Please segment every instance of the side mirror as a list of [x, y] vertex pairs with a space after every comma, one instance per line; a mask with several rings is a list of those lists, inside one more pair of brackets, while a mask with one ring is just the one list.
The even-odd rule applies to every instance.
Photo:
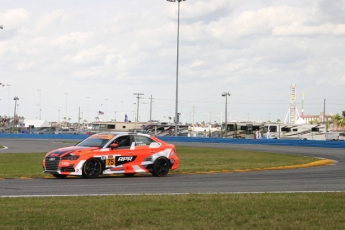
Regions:
[[110, 147], [112, 150], [119, 147], [117, 143], [112, 143], [110, 146]]

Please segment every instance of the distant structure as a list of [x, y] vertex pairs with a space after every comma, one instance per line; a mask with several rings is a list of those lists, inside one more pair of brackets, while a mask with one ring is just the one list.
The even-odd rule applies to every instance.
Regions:
[[302, 102], [301, 115], [300, 116], [303, 120], [304, 116], [304, 96], [305, 96], [302, 90]]
[[296, 117], [296, 111], [297, 113], [296, 108], [296, 85], [294, 84], [292, 84], [290, 88], [290, 108], [289, 110], [290, 114], [289, 119], [289, 123], [295, 123]]
[[284, 121], [285, 124], [289, 123], [290, 124], [308, 124], [311, 122], [316, 122], [314, 121], [322, 122], [331, 121], [333, 114], [332, 112], [328, 115], [323, 112], [322, 113], [321, 111], [319, 115], [305, 115], [304, 112], [304, 101], [305, 95], [303, 91], [302, 94], [302, 98], [301, 96], [302, 104], [301, 113], [299, 116], [298, 110], [296, 106], [296, 84], [292, 84], [290, 90], [290, 106]]
[[[290, 106], [284, 121], [284, 123], [300, 124], [304, 124], [306, 122], [301, 118], [300, 118], [296, 105], [296, 84], [292, 84], [290, 88]], [[304, 97], [303, 95], [303, 99], [304, 101]]]

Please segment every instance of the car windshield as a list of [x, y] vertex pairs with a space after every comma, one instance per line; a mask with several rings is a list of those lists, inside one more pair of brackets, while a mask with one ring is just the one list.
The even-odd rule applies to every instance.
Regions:
[[96, 134], [84, 140], [77, 144], [77, 146], [93, 147], [97, 147], [102, 148], [116, 135], [104, 135]]

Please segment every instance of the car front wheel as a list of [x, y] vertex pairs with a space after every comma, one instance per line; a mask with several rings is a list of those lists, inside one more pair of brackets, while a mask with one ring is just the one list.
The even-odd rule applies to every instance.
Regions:
[[101, 162], [96, 159], [90, 159], [86, 161], [83, 166], [82, 175], [84, 178], [91, 179], [96, 178], [100, 175], [102, 167], [101, 164]]
[[153, 168], [152, 175], [158, 177], [163, 177], [167, 175], [169, 171], [170, 165], [168, 159], [164, 157], [159, 157], [154, 163]]

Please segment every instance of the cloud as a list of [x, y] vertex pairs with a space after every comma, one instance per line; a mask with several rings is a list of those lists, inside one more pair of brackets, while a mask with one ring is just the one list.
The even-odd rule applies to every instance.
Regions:
[[74, 55], [70, 55], [70, 54], [65, 57], [66, 60], [74, 62], [76, 64], [85, 64], [101, 60], [101, 59], [104, 54], [105, 50], [106, 50], [104, 45], [100, 44], [92, 48], [82, 50], [77, 52], [78, 53]]
[[339, 24], [335, 26], [334, 31], [333, 31], [335, 35], [345, 35], [345, 24]]
[[338, 25], [336, 26], [329, 23], [321, 24], [323, 25], [313, 26], [304, 26], [297, 22], [295, 22], [288, 26], [280, 26], [276, 27], [273, 29], [272, 34], [278, 36], [303, 36], [324, 35], [340, 35], [345, 34], [345, 25]]
[[52, 41], [52, 45], [66, 46], [67, 45], [84, 45], [88, 39], [92, 37], [95, 34], [92, 32], [85, 32], [75, 31], [77, 32], [72, 32], [66, 35], [63, 35], [57, 38]]
[[62, 10], [58, 9], [60, 10], [56, 10], [48, 14], [43, 15], [37, 22], [36, 25], [36, 29], [39, 31], [50, 29], [57, 29], [56, 27], [65, 17], [65, 16]]
[[36, 62], [30, 62], [28, 63], [24, 62], [20, 62], [22, 63], [17, 63], [16, 65], [16, 69], [20, 71], [34, 67], [35, 63]]
[[[65, 92], [69, 92], [68, 100], [68, 109], [81, 107], [85, 114], [86, 97], [93, 91], [90, 107], [96, 111], [104, 98], [111, 98], [112, 111], [118, 111], [119, 101], [124, 101], [124, 112], [131, 113], [135, 98], [131, 93], [138, 92], [153, 96], [157, 102], [157, 107], [153, 109], [153, 114], [158, 120], [158, 114], [173, 116], [175, 94], [177, 30], [177, 3], [151, 0], [145, 1], [106, 1], [102, 0], [96, 3], [81, 5], [69, 1], [62, 3], [49, 2], [39, 8], [31, 7], [32, 3], [21, 2], [22, 8], [12, 7], [15, 3], [7, 1], [0, 16], [6, 15], [7, 21], [0, 33], [1, 82], [12, 84], [11, 91], [21, 98], [21, 112], [28, 118], [36, 116], [31, 108], [37, 104], [37, 95], [28, 94], [22, 98], [20, 93], [22, 88], [43, 88], [42, 97], [50, 107], [41, 109], [47, 113], [47, 119], [52, 120], [56, 117], [56, 110], [65, 110]], [[235, 118], [239, 114], [252, 113], [259, 117], [277, 111], [275, 117], [282, 119], [286, 112], [288, 105], [271, 105], [259, 101], [268, 97], [274, 101], [289, 101], [289, 88], [291, 83], [297, 83], [298, 89], [307, 92], [309, 98], [335, 95], [343, 100], [345, 48], [344, 42], [345, 24], [341, 19], [342, 8], [324, 5], [317, 1], [248, 1], [208, 0], [190, 1], [181, 2], [179, 49], [179, 109], [184, 115], [195, 105], [197, 113], [195, 120], [205, 119], [203, 112], [211, 111], [216, 114], [224, 110], [224, 100], [219, 94], [224, 91], [232, 93], [229, 103], [229, 109]], [[8, 112], [1, 108], [7, 108], [6, 96], [0, 108], [0, 114]], [[336, 14], [339, 18], [329, 16]], [[73, 114], [77, 116], [77, 109]]]
[[282, 26], [296, 21], [300, 22], [305, 20], [305, 12], [302, 10], [287, 6], [279, 6], [275, 7], [269, 7], [261, 9], [254, 11], [246, 11], [242, 13], [235, 19], [233, 24], [235, 33], [241, 36], [246, 35], [251, 35], [256, 34], [258, 35], [271, 34], [271, 31], [277, 26]]
[[6, 11], [2, 14], [0, 14], [0, 18], [2, 19], [1, 25], [3, 25], [4, 29], [9, 30], [18, 30], [26, 27], [30, 25], [31, 19], [31, 13], [27, 10], [22, 8], [19, 8], [15, 9], [10, 9]]
[[345, 9], [345, 1], [343, 0], [323, 0], [319, 2], [318, 9], [320, 12], [320, 17], [322, 20], [326, 20], [331, 23], [340, 24], [344, 24], [345, 22], [345, 13], [344, 15]]

